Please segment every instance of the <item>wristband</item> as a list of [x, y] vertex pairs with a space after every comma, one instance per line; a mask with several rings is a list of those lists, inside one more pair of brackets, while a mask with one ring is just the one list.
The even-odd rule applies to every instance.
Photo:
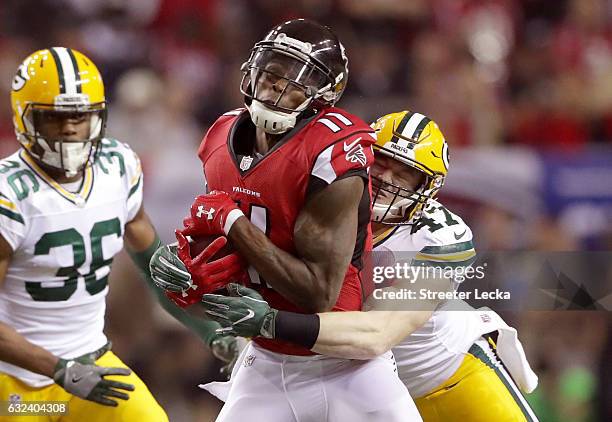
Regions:
[[305, 347], [310, 350], [315, 344], [319, 335], [320, 325], [320, 319], [318, 314], [304, 314], [282, 311], [278, 311], [275, 320], [275, 338], [291, 342]]
[[223, 229], [224, 232], [226, 236], [228, 235], [230, 230], [232, 226], [238, 218], [239, 218], [245, 215], [244, 214], [240, 209], [234, 209], [228, 213]]

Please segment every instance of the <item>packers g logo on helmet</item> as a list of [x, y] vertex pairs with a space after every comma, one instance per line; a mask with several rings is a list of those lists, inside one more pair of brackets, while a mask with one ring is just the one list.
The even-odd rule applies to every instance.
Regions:
[[[372, 124], [372, 128], [376, 131], [377, 142], [373, 147], [376, 154], [384, 155], [421, 172], [425, 175], [424, 181], [416, 190], [386, 182], [372, 175], [374, 196], [373, 203], [373, 221], [385, 224], [398, 225], [412, 224], [420, 218], [422, 210], [429, 200], [434, 197], [442, 186], [448, 173], [449, 161], [448, 146], [441, 131], [436, 123], [422, 114], [408, 111], [403, 111], [385, 115]], [[393, 195], [392, 201], [388, 205], [379, 200], [381, 190]]]
[[[54, 47], [49, 49], [36, 51], [25, 59], [18, 69], [12, 83], [11, 100], [14, 126], [18, 140], [30, 155], [47, 166], [64, 171], [68, 175], [73, 175], [86, 166], [95, 154], [97, 146], [104, 135], [106, 119], [106, 105], [102, 78], [94, 63], [80, 52], [65, 47]], [[40, 132], [40, 121], [46, 116], [76, 116], [89, 122], [89, 134], [87, 138], [76, 142], [49, 138]]]

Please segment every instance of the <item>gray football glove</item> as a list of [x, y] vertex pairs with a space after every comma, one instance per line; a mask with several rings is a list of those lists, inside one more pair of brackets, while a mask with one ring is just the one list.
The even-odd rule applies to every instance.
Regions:
[[220, 370], [220, 374], [228, 378], [229, 377], [238, 357], [240, 352], [236, 337], [229, 335], [220, 335], [212, 341], [210, 345], [210, 349], [215, 357], [226, 364]]
[[76, 360], [70, 360], [60, 359], [55, 369], [53, 377], [54, 381], [61, 386], [68, 392], [78, 397], [107, 406], [115, 407], [119, 405], [113, 398], [124, 400], [129, 400], [129, 395], [122, 391], [134, 391], [134, 385], [103, 378], [110, 375], [130, 375], [131, 371], [127, 368], [114, 368], [97, 366], [93, 362], [89, 363], [82, 363]]
[[235, 283], [231, 283], [226, 287], [231, 296], [226, 296], [214, 294], [205, 294], [202, 298], [202, 304], [208, 317], [218, 322], [225, 328], [217, 329], [217, 333], [246, 337], [262, 336], [268, 338], [274, 338], [275, 317], [278, 311], [270, 307], [260, 294], [254, 290]]
[[151, 276], [156, 286], [164, 290], [172, 292], [182, 292], [192, 287], [193, 284], [191, 276], [184, 264], [177, 255], [177, 243], [160, 247], [152, 256], [149, 266]]

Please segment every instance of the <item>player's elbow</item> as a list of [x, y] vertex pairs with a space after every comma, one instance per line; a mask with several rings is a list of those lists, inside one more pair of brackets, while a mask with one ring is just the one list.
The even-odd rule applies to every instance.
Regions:
[[327, 286], [323, 286], [313, 295], [313, 299], [310, 304], [309, 312], [316, 313], [321, 313], [331, 311], [337, 301], [339, 292], [336, 289], [330, 288], [328, 284]]
[[360, 359], [368, 360], [373, 359], [383, 354], [389, 350], [379, 345], [371, 345], [363, 349], [362, 353], [363, 357]]
[[389, 345], [384, 342], [379, 341], [378, 339], [372, 338], [372, 341], [365, 342], [360, 349], [358, 359], [369, 360], [377, 357], [385, 353], [391, 349], [391, 345]]
[[335, 300], [330, 300], [330, 298], [323, 294], [317, 294], [313, 299], [303, 306], [307, 313], [322, 313], [327, 312], [331, 310], [335, 304]]

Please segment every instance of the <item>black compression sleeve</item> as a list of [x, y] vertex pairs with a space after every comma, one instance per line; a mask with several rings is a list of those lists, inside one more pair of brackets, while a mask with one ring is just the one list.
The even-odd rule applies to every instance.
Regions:
[[279, 311], [276, 316], [275, 321], [275, 338], [291, 342], [305, 347], [311, 349], [314, 345], [318, 337], [320, 326], [320, 322], [319, 315], [315, 314], [302, 314], [283, 311]]

